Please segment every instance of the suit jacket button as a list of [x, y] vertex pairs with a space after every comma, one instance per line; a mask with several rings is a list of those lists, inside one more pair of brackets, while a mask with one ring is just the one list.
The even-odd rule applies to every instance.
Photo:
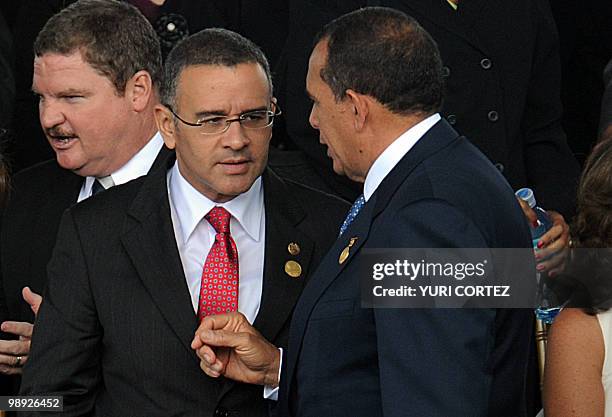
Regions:
[[442, 69], [442, 76], [445, 78], [449, 77], [451, 72], [450, 68], [447, 66], [443, 66]]
[[457, 121], [456, 116], [453, 114], [451, 114], [447, 116], [447, 118], [448, 122], [452, 125], [455, 125]]
[[489, 121], [494, 122], [498, 121], [499, 117], [499, 115], [497, 111], [491, 110], [493, 111], [488, 112], [487, 116]]
[[488, 70], [490, 69], [492, 65], [492, 61], [491, 60], [487, 58], [483, 58], [480, 62], [481, 67], [486, 70]]
[[503, 164], [498, 162], [499, 163], [495, 163], [494, 166], [502, 173], [503, 173], [505, 168]]

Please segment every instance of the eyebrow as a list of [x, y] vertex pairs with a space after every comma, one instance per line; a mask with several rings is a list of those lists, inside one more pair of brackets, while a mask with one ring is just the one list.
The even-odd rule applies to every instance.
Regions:
[[[228, 115], [226, 111], [222, 110], [207, 110], [205, 111], [201, 111], [196, 113], [195, 115], [197, 119], [201, 119], [206, 117], [215, 116], [222, 116], [227, 117]], [[243, 114], [258, 111], [263, 111], [268, 110], [268, 106], [261, 106], [256, 108], [248, 109], [239, 114]]]
[[[54, 94], [54, 96], [58, 97], [74, 95], [85, 95], [89, 92], [88, 91], [83, 89], [78, 89], [70, 88], [68, 89], [59, 91], [58, 93]], [[32, 93], [37, 95], [41, 95], [39, 91], [33, 86], [31, 88]]]

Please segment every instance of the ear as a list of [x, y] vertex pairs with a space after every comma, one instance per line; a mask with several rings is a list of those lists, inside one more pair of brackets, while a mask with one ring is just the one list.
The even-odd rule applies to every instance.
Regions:
[[154, 111], [155, 120], [158, 128], [163, 138], [165, 145], [170, 149], [174, 149], [176, 145], [176, 131], [177, 127], [175, 123], [173, 115], [168, 108], [160, 104], [155, 106]]
[[141, 112], [146, 110], [154, 94], [154, 91], [151, 76], [147, 71], [141, 70], [136, 73], [131, 77], [126, 86], [126, 93], [135, 112]]
[[368, 115], [370, 111], [370, 104], [368, 100], [368, 97], [362, 94], [358, 93], [351, 89], [347, 89], [345, 95], [346, 95], [345, 99], [349, 105], [352, 112], [354, 126], [356, 130], [362, 130], [366, 122]]

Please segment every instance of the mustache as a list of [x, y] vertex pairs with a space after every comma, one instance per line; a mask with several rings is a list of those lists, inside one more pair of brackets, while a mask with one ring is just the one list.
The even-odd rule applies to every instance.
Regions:
[[45, 129], [45, 133], [50, 137], [57, 138], [63, 138], [74, 137], [76, 136], [74, 132], [69, 132], [57, 127], [53, 127], [51, 128]]

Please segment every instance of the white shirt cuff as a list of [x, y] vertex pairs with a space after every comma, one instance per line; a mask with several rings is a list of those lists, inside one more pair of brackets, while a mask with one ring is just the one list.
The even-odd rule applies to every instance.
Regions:
[[283, 356], [283, 352], [282, 348], [278, 348], [280, 355], [278, 375], [278, 380], [279, 384], [275, 387], [268, 385], [264, 385], [264, 389], [263, 393], [264, 399], [268, 399], [274, 401], [278, 401], [278, 393], [280, 384], [282, 364]]

